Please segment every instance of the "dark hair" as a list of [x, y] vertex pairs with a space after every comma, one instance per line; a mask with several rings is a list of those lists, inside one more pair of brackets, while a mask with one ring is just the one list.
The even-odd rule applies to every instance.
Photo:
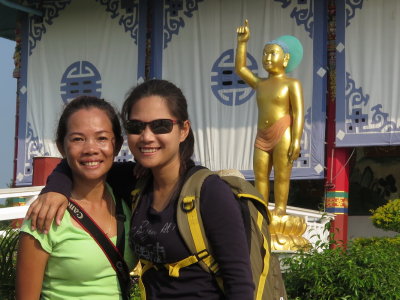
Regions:
[[[158, 96], [166, 100], [166, 102], [171, 114], [179, 121], [179, 125], [182, 127], [184, 121], [189, 120], [187, 108], [187, 101], [181, 90], [175, 85], [169, 81], [157, 79], [153, 79], [140, 84], [132, 89], [124, 103], [122, 109], [122, 117], [124, 124], [129, 120], [129, 116], [132, 108], [136, 102], [145, 97], [154, 96]], [[193, 161], [191, 160], [194, 150], [194, 134], [190, 126], [188, 137], [184, 141], [180, 143], [179, 150], [181, 166], [180, 167], [180, 174], [185, 173], [187, 169], [194, 165]]]
[[67, 129], [68, 121], [72, 114], [82, 109], [96, 108], [101, 110], [105, 112], [110, 120], [112, 125], [112, 129], [115, 137], [115, 154], [118, 153], [123, 143], [123, 139], [121, 127], [119, 118], [115, 110], [111, 104], [103, 99], [98, 98], [93, 96], [79, 96], [68, 103], [65, 107], [59, 120], [59, 121], [56, 133], [56, 142], [59, 147], [64, 147], [64, 139], [67, 133]]

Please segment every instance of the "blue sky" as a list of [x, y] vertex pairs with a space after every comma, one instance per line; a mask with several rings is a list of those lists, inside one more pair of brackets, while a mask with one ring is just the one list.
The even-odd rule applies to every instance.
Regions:
[[13, 78], [12, 73], [14, 68], [13, 53], [14, 55], [15, 42], [0, 37], [0, 117], [0, 188], [6, 188], [13, 176], [14, 140], [15, 134], [16, 86], [17, 80]]

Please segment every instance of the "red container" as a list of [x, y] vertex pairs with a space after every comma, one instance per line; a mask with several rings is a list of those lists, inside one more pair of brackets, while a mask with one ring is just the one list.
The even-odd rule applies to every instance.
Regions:
[[48, 177], [61, 160], [61, 158], [55, 157], [34, 157], [33, 160], [33, 174], [32, 185], [35, 186], [41, 186], [46, 184], [47, 177]]

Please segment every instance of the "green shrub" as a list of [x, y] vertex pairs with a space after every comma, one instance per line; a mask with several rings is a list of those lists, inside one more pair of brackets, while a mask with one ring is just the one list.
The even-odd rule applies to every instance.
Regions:
[[15, 287], [16, 265], [16, 255], [18, 240], [18, 231], [10, 228], [6, 228], [2, 227], [0, 230], [4, 232], [0, 238], [0, 299], [15, 299]]
[[[4, 232], [0, 236], [0, 300], [11, 300], [15, 299], [15, 290], [16, 268], [16, 256], [18, 241], [18, 237], [19, 231], [11, 228], [10, 227], [0, 226], [0, 231]], [[133, 286], [131, 293], [131, 300], [140, 300], [140, 292], [138, 283], [136, 282]]]
[[370, 210], [373, 214], [371, 218], [374, 225], [378, 228], [385, 230], [395, 231], [400, 233], [400, 198], [395, 200], [389, 200], [387, 204], [379, 207], [375, 210]]
[[141, 298], [140, 294], [140, 290], [138, 280], [135, 280], [133, 283], [130, 294], [130, 300], [140, 300]]
[[304, 300], [338, 299], [357, 300], [369, 299], [367, 300], [383, 300], [400, 299], [400, 278], [399, 274], [400, 266], [400, 238], [375, 238], [373, 239], [360, 239], [349, 244], [345, 251], [341, 248], [329, 249], [319, 252], [315, 249], [307, 253], [304, 252], [295, 257], [283, 260], [284, 265], [288, 268], [284, 274], [285, 283], [289, 299]]
[[384, 247], [388, 244], [393, 244], [400, 247], [400, 235], [398, 235], [398, 236], [390, 238], [375, 237], [367, 238], [356, 238], [352, 240], [352, 244], [355, 246], [360, 246], [362, 247], [367, 246]]

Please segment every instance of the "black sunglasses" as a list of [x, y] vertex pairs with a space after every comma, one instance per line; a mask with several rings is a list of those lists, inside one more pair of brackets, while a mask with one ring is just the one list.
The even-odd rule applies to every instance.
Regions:
[[173, 125], [179, 123], [179, 121], [170, 119], [157, 119], [149, 122], [144, 122], [137, 120], [128, 120], [125, 124], [125, 130], [126, 130], [128, 134], [134, 134], [136, 135], [141, 134], [148, 124], [153, 133], [156, 134], [166, 134], [171, 132], [173, 128]]

